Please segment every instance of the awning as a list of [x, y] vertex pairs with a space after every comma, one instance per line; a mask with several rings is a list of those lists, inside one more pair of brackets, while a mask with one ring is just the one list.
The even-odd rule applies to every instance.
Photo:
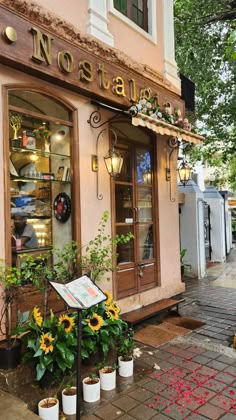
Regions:
[[160, 120], [157, 120], [148, 116], [139, 113], [134, 117], [132, 117], [132, 124], [135, 126], [140, 126], [145, 127], [157, 133], [158, 134], [172, 136], [196, 144], [200, 144], [204, 141], [204, 137], [189, 131], [183, 129]]

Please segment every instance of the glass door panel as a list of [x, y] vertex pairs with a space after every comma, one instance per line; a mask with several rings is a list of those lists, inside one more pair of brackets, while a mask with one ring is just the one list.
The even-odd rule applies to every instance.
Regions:
[[131, 186], [121, 185], [116, 185], [115, 188], [116, 211], [116, 222], [119, 223], [133, 223], [133, 202], [132, 193], [133, 189]]
[[136, 167], [137, 183], [140, 184], [151, 184], [152, 180], [152, 170], [151, 155], [151, 151], [150, 151], [145, 148], [141, 149], [136, 150], [136, 162], [137, 160]]
[[153, 245], [153, 225], [149, 225], [145, 224], [146, 225], [139, 225], [139, 235], [138, 233], [139, 241], [139, 260], [143, 260], [150, 259], [154, 258]]
[[138, 187], [138, 201], [137, 206], [139, 210], [138, 215], [138, 221], [141, 222], [150, 222], [153, 220], [152, 211], [152, 188], [148, 187]]
[[[128, 242], [129, 243], [123, 244], [118, 244], [117, 249], [117, 255], [118, 253], [117, 259], [117, 263], [120, 265], [129, 264], [133, 264], [134, 262], [134, 241], [133, 239]], [[134, 231], [132, 226], [119, 226], [121, 227], [117, 227], [117, 229], [116, 233], [119, 235], [126, 235], [130, 232], [134, 235]]]

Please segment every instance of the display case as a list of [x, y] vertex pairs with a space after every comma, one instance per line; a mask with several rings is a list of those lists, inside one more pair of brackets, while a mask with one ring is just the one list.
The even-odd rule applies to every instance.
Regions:
[[[47, 248], [58, 243], [62, 244], [71, 240], [71, 223], [70, 219], [71, 205], [71, 170], [70, 147], [70, 123], [57, 118], [53, 115], [57, 106], [57, 112], [68, 119], [64, 108], [54, 104], [52, 100], [39, 94], [28, 92], [28, 101], [24, 100], [27, 92], [23, 94], [18, 92], [16, 96], [10, 96], [9, 119], [9, 145], [10, 159], [9, 163], [10, 181], [10, 201], [13, 242], [15, 237], [14, 232], [14, 220], [19, 214], [27, 218], [27, 225], [32, 225], [37, 237], [37, 248]], [[36, 104], [38, 109], [40, 104], [41, 109], [46, 108], [49, 115], [40, 116], [40, 112], [35, 112]], [[64, 226], [58, 230], [58, 225]], [[27, 109], [24, 109], [22, 102]]]

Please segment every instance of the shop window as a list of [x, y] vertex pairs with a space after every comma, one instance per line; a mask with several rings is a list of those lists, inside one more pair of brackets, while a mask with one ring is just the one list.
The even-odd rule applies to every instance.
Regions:
[[114, 0], [114, 8], [119, 11], [126, 16], [132, 21], [136, 24], [143, 29], [148, 32], [148, 9], [147, 0]]
[[[29, 252], [36, 255], [45, 252], [53, 246], [60, 247], [72, 240], [71, 206], [71, 157], [72, 111], [64, 105], [51, 97], [33, 91], [10, 90], [8, 96], [9, 110], [8, 114], [9, 130], [9, 139], [6, 148], [10, 151], [9, 172], [9, 191], [11, 222], [11, 235], [12, 259], [13, 265], [17, 264], [18, 254]], [[24, 225], [16, 222], [25, 222], [30, 232], [34, 231], [34, 237], [25, 241], [21, 239], [24, 235]]]

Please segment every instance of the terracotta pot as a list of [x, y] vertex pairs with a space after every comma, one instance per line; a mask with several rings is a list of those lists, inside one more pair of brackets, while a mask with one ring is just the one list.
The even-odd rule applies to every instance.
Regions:
[[69, 389], [63, 389], [62, 394], [62, 405], [63, 413], [66, 415], [72, 415], [76, 414], [76, 410], [77, 392], [77, 387], [72, 387]]
[[125, 377], [129, 377], [133, 375], [134, 363], [134, 361], [132, 357], [131, 356], [130, 360], [123, 360], [123, 358], [124, 357], [120, 356], [118, 358], [118, 365], [119, 369], [118, 371], [120, 376]]
[[99, 375], [101, 383], [101, 389], [107, 391], [115, 389], [116, 385], [116, 370], [109, 366], [105, 366], [105, 367], [99, 370]]
[[59, 403], [58, 399], [51, 397], [41, 400], [38, 404], [38, 411], [39, 417], [43, 420], [59, 420]]
[[100, 398], [100, 380], [99, 378], [94, 378], [87, 377], [82, 380], [83, 391], [83, 400], [86, 402], [90, 403], [98, 401]]

